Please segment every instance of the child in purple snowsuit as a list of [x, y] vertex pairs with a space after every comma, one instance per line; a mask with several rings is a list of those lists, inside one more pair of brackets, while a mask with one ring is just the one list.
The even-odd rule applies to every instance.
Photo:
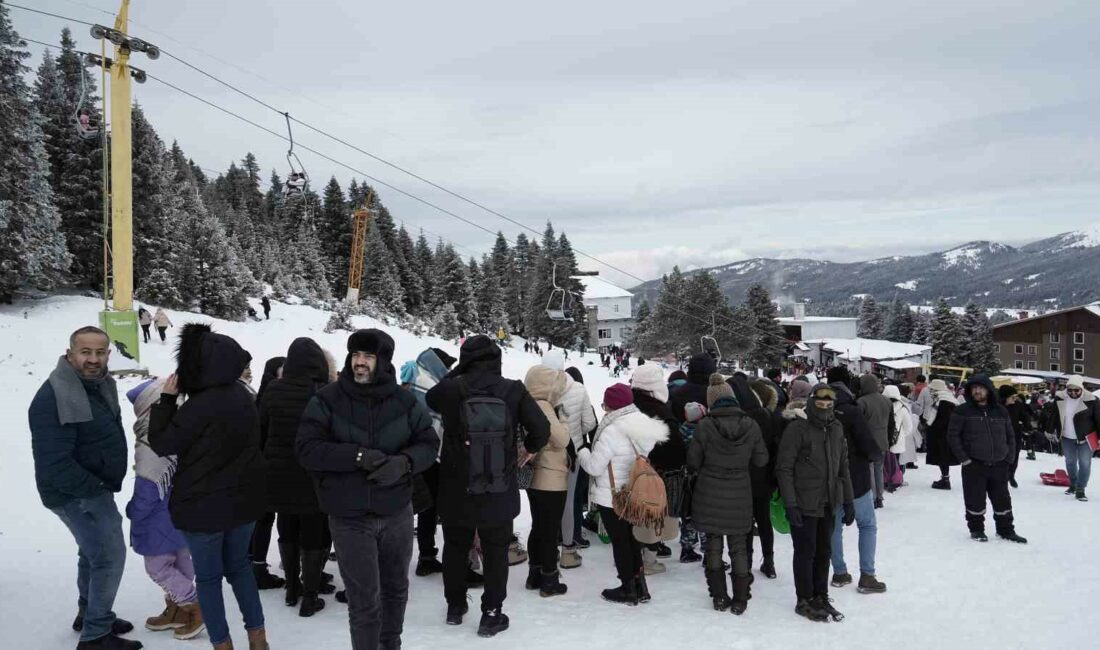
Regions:
[[131, 521], [131, 547], [143, 557], [147, 573], [166, 593], [164, 613], [147, 619], [146, 628], [153, 631], [173, 630], [176, 639], [190, 639], [201, 633], [205, 627], [198, 604], [193, 563], [183, 536], [173, 525], [167, 508], [177, 462], [174, 456], [160, 457], [150, 447], [147, 439], [150, 408], [159, 399], [164, 379], [152, 379], [127, 392], [127, 397], [133, 404], [137, 419], [134, 425], [135, 441], [135, 481], [133, 497], [126, 507], [126, 515]]

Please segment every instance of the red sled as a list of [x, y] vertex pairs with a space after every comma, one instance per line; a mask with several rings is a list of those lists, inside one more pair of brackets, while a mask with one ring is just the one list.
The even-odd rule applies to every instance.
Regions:
[[1070, 484], [1069, 477], [1065, 470], [1059, 469], [1052, 474], [1050, 473], [1040, 473], [1041, 482], [1045, 485], [1063, 487], [1069, 487]]

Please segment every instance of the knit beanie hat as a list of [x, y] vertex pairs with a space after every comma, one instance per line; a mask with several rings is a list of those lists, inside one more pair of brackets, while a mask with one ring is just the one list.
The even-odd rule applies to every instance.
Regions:
[[546, 352], [541, 359], [541, 365], [548, 367], [555, 370], [564, 370], [564, 364], [565, 360], [562, 352], [559, 348], [555, 348]]
[[947, 391], [948, 387], [946, 383], [941, 379], [935, 379], [931, 381], [928, 387], [934, 391]]
[[617, 383], [608, 387], [604, 392], [603, 403], [611, 412], [633, 404], [634, 401], [631, 389], [628, 385], [621, 383]]
[[1081, 375], [1071, 375], [1067, 381], [1066, 388], [1078, 388], [1084, 391], [1084, 387], [1083, 378]]
[[703, 405], [697, 402], [690, 402], [685, 405], [684, 410], [685, 421], [689, 423], [693, 423], [697, 422], [707, 415], [707, 408]]
[[719, 373], [715, 373], [710, 376], [709, 383], [707, 390], [707, 405], [709, 409], [713, 409], [716, 402], [722, 398], [727, 398], [736, 401], [733, 389], [729, 385], [726, 381], [725, 377]]
[[809, 397], [812, 387], [808, 381], [797, 379], [792, 381], [789, 388], [789, 395], [791, 400], [804, 400]]
[[636, 389], [648, 392], [661, 402], [667, 403], [669, 396], [668, 386], [665, 381], [663, 369], [656, 365], [651, 364], [638, 367], [632, 374], [631, 382], [631, 386]]
[[1003, 403], [1009, 398], [1017, 394], [1016, 388], [1014, 386], [1005, 384], [999, 387], [998, 392], [998, 396], [1001, 402]]

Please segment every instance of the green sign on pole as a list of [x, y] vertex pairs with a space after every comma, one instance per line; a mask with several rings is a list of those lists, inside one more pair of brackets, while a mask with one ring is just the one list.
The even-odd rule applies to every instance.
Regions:
[[[100, 323], [103, 330], [108, 334], [116, 354], [136, 364], [140, 363], [139, 334], [138, 319], [136, 311], [100, 311]], [[113, 361], [119, 358], [112, 355]], [[119, 365], [128, 365], [125, 361]]]

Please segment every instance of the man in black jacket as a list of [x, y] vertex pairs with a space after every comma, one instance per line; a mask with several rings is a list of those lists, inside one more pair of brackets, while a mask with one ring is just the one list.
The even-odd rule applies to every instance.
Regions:
[[987, 494], [993, 506], [996, 529], [1000, 538], [1019, 543], [1027, 543], [1026, 539], [1016, 534], [1008, 485], [1009, 464], [1015, 451], [1015, 436], [1008, 410], [999, 403], [991, 381], [985, 375], [976, 375], [966, 383], [964, 391], [966, 402], [955, 409], [952, 414], [947, 433], [948, 442], [954, 455], [961, 461], [966, 518], [972, 539], [983, 542], [988, 541], [984, 527]]
[[684, 407], [691, 402], [696, 402], [700, 404], [707, 404], [707, 392], [710, 376], [717, 371], [717, 364], [715, 358], [708, 354], [703, 353], [693, 356], [689, 361], [687, 377], [687, 383], [673, 390], [669, 397], [669, 404], [673, 416], [678, 424], [682, 424], [685, 419]]
[[[550, 424], [522, 383], [501, 377], [501, 349], [488, 336], [480, 335], [467, 339], [461, 348], [459, 364], [441, 381], [426, 394], [427, 406], [442, 417], [444, 432], [440, 458], [440, 485], [437, 506], [443, 524], [444, 542], [443, 557], [445, 597], [448, 603], [447, 624], [458, 625], [467, 611], [466, 559], [475, 534], [479, 535], [484, 563], [485, 589], [482, 598], [482, 616], [478, 632], [479, 636], [492, 636], [508, 628], [508, 617], [500, 611], [506, 595], [508, 568], [508, 546], [511, 540], [513, 520], [521, 511], [515, 467], [531, 459], [549, 440]], [[507, 412], [506, 433], [503, 451], [504, 463], [500, 477], [489, 468], [493, 486], [471, 495], [470, 442], [467, 430], [467, 397], [503, 400]], [[516, 448], [516, 426], [525, 432], [522, 451]]]
[[312, 474], [321, 510], [329, 515], [330, 526], [347, 595], [353, 649], [399, 648], [408, 594], [408, 570], [413, 547], [412, 476], [427, 469], [435, 460], [438, 439], [427, 411], [409, 392], [399, 389], [392, 361], [394, 341], [380, 329], [359, 330], [349, 337], [345, 365], [336, 381], [320, 389], [305, 409], [297, 435], [296, 450], [300, 465]]

